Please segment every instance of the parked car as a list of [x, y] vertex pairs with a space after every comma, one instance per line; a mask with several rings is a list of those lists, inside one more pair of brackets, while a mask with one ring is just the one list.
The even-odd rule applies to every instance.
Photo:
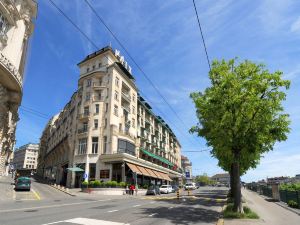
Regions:
[[160, 190], [158, 186], [157, 186], [151, 185], [153, 186], [149, 186], [147, 190], [146, 195], [158, 195], [156, 194], [160, 195]]
[[167, 194], [172, 192], [172, 186], [170, 185], [163, 185], [159, 188], [161, 193], [163, 193]]
[[186, 185], [185, 183], [184, 189], [187, 190], [195, 190], [196, 188], [195, 184], [191, 183], [187, 183]]
[[175, 185], [172, 185], [172, 192], [177, 192], [179, 189], [179, 187]]
[[28, 177], [18, 177], [15, 182], [15, 190], [26, 190], [30, 191], [31, 187], [31, 179]]

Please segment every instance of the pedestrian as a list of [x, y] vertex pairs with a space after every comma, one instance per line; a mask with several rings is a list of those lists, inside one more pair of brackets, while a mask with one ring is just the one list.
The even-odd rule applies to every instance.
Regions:
[[132, 183], [129, 188], [130, 190], [130, 195], [133, 195], [134, 191], [134, 185]]
[[128, 185], [126, 185], [125, 193], [128, 194], [130, 194], [129, 191]]

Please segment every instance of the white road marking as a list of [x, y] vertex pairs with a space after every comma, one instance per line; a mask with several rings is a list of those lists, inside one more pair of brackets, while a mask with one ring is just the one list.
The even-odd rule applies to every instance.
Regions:
[[171, 209], [175, 207], [170, 207], [167, 209]]
[[135, 205], [132, 207], [138, 207], [142, 205], [140, 205]]
[[109, 212], [109, 213], [118, 211], [120, 210], [112, 210], [107, 212]]
[[153, 201], [151, 202], [150, 203], [150, 204], [154, 204], [156, 202]]
[[86, 218], [74, 218], [72, 219], [60, 221], [44, 224], [41, 225], [49, 225], [61, 223], [63, 222], [76, 224], [81, 225], [104, 225], [102, 224], [109, 225], [131, 225], [129, 224], [121, 223], [117, 222], [107, 221], [94, 219]]
[[88, 201], [84, 202], [71, 203], [61, 204], [51, 205], [35, 207], [24, 208], [12, 209], [4, 210], [0, 210], [0, 213], [10, 212], [21, 211], [27, 210], [40, 209], [48, 208], [61, 207], [73, 205], [89, 204], [93, 203], [106, 201], [110, 201], [112, 199], [107, 199], [103, 200]]
[[152, 213], [154, 214], [150, 214], [149, 217], [151, 217], [158, 214], [159, 213]]

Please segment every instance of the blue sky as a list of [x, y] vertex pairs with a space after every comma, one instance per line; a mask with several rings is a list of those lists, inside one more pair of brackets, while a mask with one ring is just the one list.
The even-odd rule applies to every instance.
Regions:
[[[215, 1], [203, 0], [196, 1], [210, 59], [228, 59], [238, 56], [241, 60], [247, 59], [266, 64], [270, 71], [281, 70], [286, 78], [291, 80], [291, 87], [287, 94], [287, 99], [284, 104], [286, 112], [290, 114], [291, 122], [291, 132], [286, 142], [276, 144], [273, 151], [266, 154], [257, 168], [248, 172], [242, 179], [250, 181], [273, 176], [286, 175], [293, 176], [300, 172], [300, 153], [298, 149], [300, 145], [300, 107], [299, 100], [300, 66], [299, 62], [300, 52], [300, 5], [298, 1], [265, 0], [243, 1], [219, 0]], [[91, 3], [165, 97], [188, 127], [196, 123], [195, 109], [188, 95], [194, 91], [203, 90], [209, 85], [208, 68], [193, 6], [192, 0], [146, 0], [142, 1], [136, 0], [125, 1], [115, 0], [90, 1]], [[56, 10], [47, 0], [39, 1], [39, 9], [34, 34], [32, 38], [25, 78], [22, 106], [35, 109], [51, 117], [62, 109], [76, 89], [79, 75], [77, 63], [96, 49], [64, 18]], [[126, 55], [107, 31], [99, 22], [82, 0], [67, 1], [54, 0], [59, 6], [100, 48], [111, 43], [113, 48], [119, 48], [132, 67], [138, 86], [157, 113], [163, 116], [173, 129], [182, 144], [182, 152], [192, 160], [194, 175], [205, 172], [211, 175], [222, 171], [217, 165], [217, 161], [210, 156], [209, 152], [195, 153], [184, 153], [184, 151], [194, 151], [206, 148], [205, 139], [189, 136], [187, 129], [177, 118]], [[21, 109], [17, 131], [17, 147], [30, 142], [38, 142], [47, 120]]]

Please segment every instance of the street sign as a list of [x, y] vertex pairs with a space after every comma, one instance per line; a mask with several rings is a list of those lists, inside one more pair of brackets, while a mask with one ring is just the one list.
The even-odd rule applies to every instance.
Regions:
[[184, 173], [186, 174], [186, 178], [190, 178], [190, 173], [191, 172], [187, 171]]
[[84, 179], [88, 178], [88, 174], [86, 173], [85, 172], [83, 177]]

